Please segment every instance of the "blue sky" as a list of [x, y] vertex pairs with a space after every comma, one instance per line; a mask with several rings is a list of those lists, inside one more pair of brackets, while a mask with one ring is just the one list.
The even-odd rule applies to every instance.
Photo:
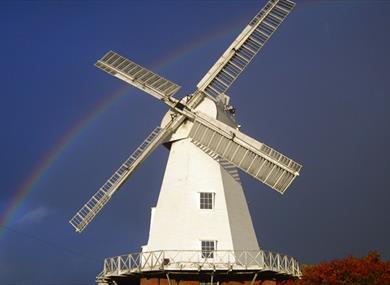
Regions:
[[[106, 257], [138, 251], [147, 240], [151, 207], [156, 203], [168, 152], [162, 146], [143, 164], [90, 226], [81, 235], [73, 232], [68, 220], [157, 125], [166, 111], [165, 106], [153, 98], [98, 70], [92, 64], [109, 50], [113, 50], [151, 69], [182, 86], [180, 97], [189, 93], [235, 37], [263, 5], [266, 1], [239, 0], [225, 1], [86, 1], [82, 2], [8, 1], [0, 2], [0, 51], [2, 55], [0, 121], [2, 133], [1, 145], [0, 215], [4, 216], [19, 186], [61, 141], [106, 99], [116, 94], [116, 99], [98, 116], [82, 126], [39, 179], [8, 222], [0, 231], [0, 284], [92, 284]], [[265, 249], [292, 255], [303, 263], [313, 263], [352, 254], [360, 257], [375, 249], [386, 259], [390, 258], [390, 237], [388, 207], [390, 200], [388, 174], [389, 170], [389, 95], [390, 39], [388, 30], [390, 1], [297, 1], [297, 7], [229, 91], [242, 131], [264, 142], [304, 165], [301, 175], [283, 197], [245, 174], [241, 176], [259, 243]]]

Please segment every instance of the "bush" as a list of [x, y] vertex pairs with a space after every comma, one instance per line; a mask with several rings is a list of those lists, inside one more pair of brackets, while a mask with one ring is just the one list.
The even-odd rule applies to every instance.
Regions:
[[377, 252], [370, 252], [367, 256], [360, 259], [352, 256], [342, 259], [325, 262], [315, 265], [307, 265], [302, 267], [303, 277], [299, 280], [291, 280], [280, 283], [286, 285], [342, 285], [390, 285], [390, 262], [383, 262]]

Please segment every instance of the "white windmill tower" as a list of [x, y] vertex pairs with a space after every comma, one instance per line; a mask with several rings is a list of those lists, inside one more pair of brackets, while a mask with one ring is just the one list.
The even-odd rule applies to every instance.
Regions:
[[298, 277], [300, 273], [297, 262], [289, 257], [262, 251], [259, 247], [243, 191], [236, 168], [240, 169], [279, 192], [283, 194], [301, 170], [302, 166], [268, 146], [240, 132], [234, 118], [234, 109], [230, 104], [226, 91], [268, 40], [294, 7], [294, 3], [288, 0], [270, 0], [250, 22], [198, 84], [194, 93], [179, 100], [172, 96], [181, 88], [172, 82], [111, 51], [97, 61], [96, 66], [155, 97], [169, 106], [169, 110], [163, 118], [161, 126], [156, 128], [69, 222], [80, 233], [92, 220], [132, 173], [154, 150], [157, 146], [164, 143], [169, 146], [170, 152], [158, 201], [156, 207], [152, 208], [149, 238], [141, 253], [105, 259], [103, 272], [98, 277], [98, 282], [107, 284], [140, 282], [144, 285], [175, 280], [222, 282], [250, 280], [252, 284], [258, 280], [289, 276]]

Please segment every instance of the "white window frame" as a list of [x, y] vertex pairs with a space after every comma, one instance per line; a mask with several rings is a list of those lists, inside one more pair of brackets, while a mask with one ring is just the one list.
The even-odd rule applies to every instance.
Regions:
[[[206, 210], [211, 211], [209, 210], [214, 210], [215, 206], [215, 192], [199, 192], [199, 209], [202, 210]], [[209, 206], [210, 204], [208, 203], [206, 204], [206, 202], [202, 203], [202, 200], [209, 199], [210, 199], [210, 198], [206, 197], [202, 198], [202, 194], [210, 194], [211, 198], [211, 203], [211, 208], [202, 208], [202, 205], [206, 205]]]
[[[215, 240], [201, 240], [201, 246], [200, 244], [201, 252], [201, 257], [206, 259], [210, 259], [214, 258], [215, 253], [217, 249], [217, 241]], [[212, 249], [210, 246], [210, 245], [203, 243], [212, 243], [213, 245]]]

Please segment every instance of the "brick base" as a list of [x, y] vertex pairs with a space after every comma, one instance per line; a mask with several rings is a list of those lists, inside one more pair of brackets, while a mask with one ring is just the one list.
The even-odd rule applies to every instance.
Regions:
[[[196, 280], [180, 280], [170, 279], [171, 284], [169, 284], [168, 280], [165, 278], [142, 278], [140, 281], [140, 285], [200, 285], [200, 281]], [[249, 285], [251, 284], [251, 280], [247, 281], [225, 281], [219, 282], [219, 285]], [[253, 285], [276, 285], [277, 283], [276, 281], [270, 280], [256, 280]], [[206, 281], [203, 282], [210, 282], [210, 280]]]
[[256, 275], [256, 272], [249, 271], [211, 272], [212, 271], [188, 272], [181, 271], [179, 272], [169, 272], [159, 271], [161, 272], [147, 273], [143, 273], [109, 277], [102, 282], [98, 282], [98, 284], [105, 285], [200, 285], [200, 283], [210, 283], [212, 280], [214, 284], [223, 285], [250, 285], [255, 276], [256, 278], [252, 285], [278, 285], [280, 282], [292, 278], [289, 276], [283, 275], [268, 271], [269, 272], [260, 272]]
[[[210, 279], [206, 280], [198, 281], [200, 280], [182, 280], [174, 279], [170, 278], [170, 284], [169, 283], [167, 278], [141, 278], [140, 283], [140, 285], [196, 285], [200, 285], [200, 282], [208, 282], [212, 281]], [[223, 280], [225, 281], [220, 281], [219, 280], [219, 285], [250, 285], [252, 281], [250, 280], [235, 281], [229, 280]], [[253, 285], [276, 285], [277, 283], [276, 281], [272, 280], [256, 280]], [[214, 283], [218, 282], [217, 280], [214, 280]]]

